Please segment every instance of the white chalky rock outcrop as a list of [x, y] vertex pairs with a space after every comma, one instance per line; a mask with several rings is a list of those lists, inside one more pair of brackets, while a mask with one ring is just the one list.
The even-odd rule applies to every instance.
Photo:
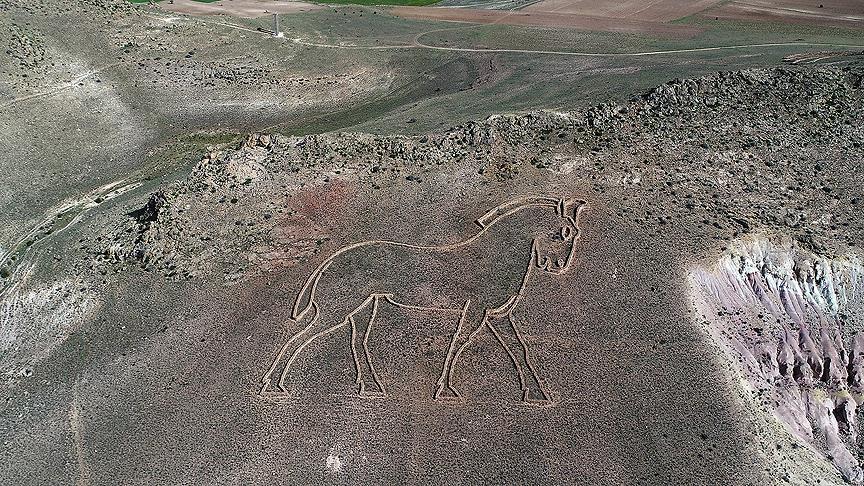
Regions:
[[864, 442], [859, 442], [859, 426], [864, 400], [864, 268], [860, 259], [854, 255], [832, 258], [815, 254], [788, 240], [757, 237], [735, 242], [713, 267], [694, 269], [690, 281], [696, 306], [710, 335], [739, 368], [756, 400], [801, 441], [824, 455], [851, 484], [863, 484], [864, 476], [860, 462], [864, 457]]
[[78, 330], [84, 321], [96, 310], [98, 305], [92, 291], [83, 289], [80, 281], [63, 280], [48, 286], [40, 286], [32, 288], [19, 288], [23, 285], [6, 289], [0, 296], [0, 388], [10, 386], [23, 376], [29, 376], [32, 372], [32, 368], [45, 359], [73, 333]]

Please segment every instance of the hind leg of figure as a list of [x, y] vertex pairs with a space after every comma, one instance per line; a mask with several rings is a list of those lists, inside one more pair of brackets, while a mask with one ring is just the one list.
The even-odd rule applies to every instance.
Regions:
[[327, 307], [322, 306], [319, 310], [317, 315], [311, 323], [292, 337], [280, 353], [280, 365], [275, 367], [271, 379], [278, 379], [275, 384], [277, 391], [286, 392], [285, 382], [292, 365], [304, 349], [315, 340], [346, 326], [350, 323], [350, 318], [355, 311], [365, 306], [371, 298], [370, 297], [351, 307], [341, 306], [332, 305]]
[[497, 319], [491, 319], [486, 322], [495, 336], [502, 345], [512, 360], [519, 378], [523, 401], [532, 403], [545, 404], [550, 402], [550, 398], [542, 387], [530, 358], [527, 346], [522, 335], [509, 312], [507, 315]]
[[368, 342], [373, 322], [377, 314], [379, 298], [374, 297], [370, 303], [352, 315], [350, 319], [352, 327], [352, 351], [357, 373], [358, 393], [362, 396], [380, 397], [385, 395], [385, 390], [382, 383], [376, 373], [368, 346]]
[[465, 349], [482, 329], [486, 320], [486, 308], [469, 302], [465, 305], [452, 340], [449, 347], [438, 383], [434, 398], [439, 399], [459, 399], [461, 395], [453, 384], [453, 371], [458, 360]]
[[[308, 319], [306, 326], [289, 337], [279, 350], [270, 367], [261, 380], [262, 386], [259, 394], [278, 393], [286, 392], [279, 385], [279, 379], [286, 367], [286, 360], [291, 357], [289, 350], [296, 341], [303, 339], [309, 329], [313, 328], [318, 321], [319, 316], [317, 306], [313, 301], [310, 311], [313, 314]], [[306, 319], [301, 318], [290, 322], [304, 324]]]

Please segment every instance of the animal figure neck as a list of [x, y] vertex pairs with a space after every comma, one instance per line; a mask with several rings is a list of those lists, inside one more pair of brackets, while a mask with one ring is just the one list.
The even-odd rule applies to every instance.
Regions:
[[542, 217], [538, 218], [538, 212], [550, 212], [553, 208], [538, 206], [526, 206], [507, 216], [498, 219], [482, 230], [473, 240], [471, 244], [483, 248], [488, 248], [496, 253], [496, 258], [503, 259], [514, 259], [524, 261], [526, 253], [530, 253], [530, 260], [532, 264], [536, 261], [535, 240], [539, 230], [537, 222], [542, 221]]

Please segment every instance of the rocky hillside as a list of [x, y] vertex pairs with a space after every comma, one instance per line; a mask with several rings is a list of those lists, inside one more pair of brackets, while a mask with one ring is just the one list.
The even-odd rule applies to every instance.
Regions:
[[715, 266], [694, 271], [692, 281], [700, 314], [712, 336], [728, 355], [733, 366], [744, 377], [755, 400], [803, 443], [819, 451], [836, 466], [846, 480], [854, 484], [861, 484], [864, 478], [861, 466], [862, 453], [860, 435], [862, 385], [864, 380], [864, 265], [855, 253], [836, 258], [828, 258], [800, 248], [793, 242], [758, 238], [736, 243]]
[[315, 250], [314, 241], [286, 255], [286, 246], [298, 246], [286, 225], [306, 227], [313, 223], [292, 221], [292, 211], [285, 204], [285, 194], [294, 188], [345, 178], [357, 179], [374, 190], [377, 181], [394, 178], [419, 183], [442, 169], [464, 171], [475, 184], [512, 180], [536, 170], [579, 179], [597, 196], [611, 191], [622, 196], [618, 217], [659, 232], [705, 233], [719, 242], [757, 231], [787, 234], [806, 248], [828, 253], [860, 245], [860, 230], [856, 225], [862, 206], [860, 171], [864, 149], [863, 65], [845, 68], [783, 69], [720, 73], [697, 79], [670, 82], [626, 104], [602, 105], [582, 113], [536, 113], [495, 116], [438, 134], [419, 137], [384, 137], [347, 133], [306, 136], [254, 135], [238, 148], [207, 152], [187, 178], [159, 192], [133, 217], [120, 223], [90, 248], [107, 265], [157, 267], [170, 277], [187, 277], [218, 264], [232, 276], [261, 270], [260, 259], [293, 260]]
[[[417, 137], [338, 133], [304, 136], [257, 133], [231, 143], [217, 137], [189, 171], [163, 183], [142, 178], [82, 198], [87, 213], [59, 213], [1, 267], [0, 321], [9, 330], [0, 338], [9, 442], [1, 475], [17, 485], [26, 477], [91, 476], [93, 483], [121, 484], [143, 466], [142, 484], [180, 476], [180, 482], [302, 482], [331, 455], [342, 458], [343, 472], [363, 482], [417, 482], [417, 478], [453, 477], [472, 484], [494, 476], [498, 482], [568, 482], [575, 472], [591, 484], [825, 484], [860, 481], [860, 309], [864, 136], [864, 66], [850, 57], [841, 65], [730, 72], [671, 82], [629, 101], [571, 113], [547, 112], [502, 115]], [[453, 334], [445, 320], [400, 309], [382, 310], [382, 326], [370, 338], [393, 396], [375, 402], [355, 396], [348, 336], [336, 337], [308, 356], [294, 378], [298, 399], [286, 405], [261, 400], [255, 392], [278, 347], [291, 336], [290, 303], [314, 266], [345, 244], [382, 237], [396, 241], [451, 242], [477, 229], [472, 220], [504, 201], [527, 194], [567, 195], [588, 201], [572, 273], [557, 277], [538, 276], [523, 306], [526, 335], [556, 406], [541, 408], [522, 405], [511, 361], [487, 333], [465, 359], [464, 389], [476, 391], [463, 404], [441, 405], [430, 394]], [[461, 461], [486, 446], [481, 468], [465, 471]], [[32, 429], [51, 440], [35, 444]]]
[[[327, 218], [351, 192], [373, 201], [383, 186], [402, 187], [390, 194], [441, 190], [491, 192], [544, 180], [569, 186], [618, 227], [634, 228], [643, 238], [631, 250], [652, 253], [652, 245], [667, 245], [699, 268], [690, 273], [703, 318], [693, 321], [730, 357], [729, 377], [742, 376], [749, 385], [743, 391], [765, 426], [748, 425], [776, 480], [808, 485], [826, 474], [805, 466], [802, 457], [809, 454], [850, 482], [860, 483], [859, 409], [861, 315], [851, 311], [860, 295], [860, 264], [845, 264], [861, 250], [864, 149], [864, 65], [851, 64], [844, 67], [794, 68], [719, 73], [697, 79], [673, 81], [625, 104], [605, 104], [583, 112], [501, 115], [436, 134], [414, 137], [379, 137], [365, 134], [337, 133], [298, 137], [255, 133], [236, 147], [212, 147], [184, 179], [164, 187], [130, 207], [127, 215], [106, 223], [99, 234], [85, 235], [79, 244], [89, 256], [78, 271], [107, 275], [149, 271], [173, 281], [199, 279], [231, 286], [293, 267], [307, 266], [332, 249], [329, 241], [351, 241], [359, 237]], [[446, 233], [431, 227], [423, 238], [433, 241]], [[843, 284], [830, 281], [828, 269], [846, 279]], [[687, 287], [686, 281], [667, 285]]]

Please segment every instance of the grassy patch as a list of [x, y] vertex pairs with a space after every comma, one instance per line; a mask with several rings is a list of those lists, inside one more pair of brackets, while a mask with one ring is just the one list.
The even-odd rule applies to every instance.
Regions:
[[821, 43], [854, 44], [864, 44], [864, 33], [856, 29], [848, 29], [840, 27], [831, 27], [764, 21], [753, 21], [718, 19], [708, 18], [698, 15], [678, 19], [674, 23], [705, 28], [706, 32], [694, 38], [694, 43], [721, 45], [739, 43], [794, 42], [799, 41]]

